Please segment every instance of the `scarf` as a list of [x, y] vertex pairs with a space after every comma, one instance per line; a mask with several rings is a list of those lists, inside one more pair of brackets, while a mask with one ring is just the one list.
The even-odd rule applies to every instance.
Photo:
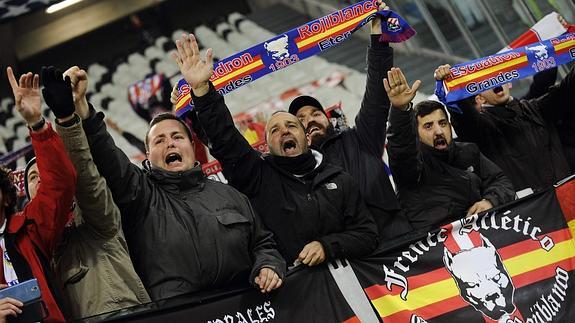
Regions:
[[[382, 18], [381, 26], [382, 30], [380, 41], [385, 42], [402, 42], [414, 36], [416, 32], [401, 16], [390, 10], [377, 11], [378, 7], [376, 0], [365, 0], [349, 6], [323, 17], [316, 19], [243, 51], [223, 59], [214, 64], [213, 74], [210, 80], [218, 92], [223, 95], [252, 82], [259, 78], [271, 73], [279, 71], [300, 61], [318, 54], [341, 43], [366, 24], [377, 16]], [[184, 78], [177, 83], [178, 95], [175, 114], [180, 117], [193, 108], [191, 100], [190, 87]]]
[[310, 148], [308, 151], [297, 156], [292, 157], [288, 157], [272, 155], [270, 159], [277, 166], [283, 170], [291, 174], [298, 176], [303, 176], [312, 172], [316, 169], [317, 162]]

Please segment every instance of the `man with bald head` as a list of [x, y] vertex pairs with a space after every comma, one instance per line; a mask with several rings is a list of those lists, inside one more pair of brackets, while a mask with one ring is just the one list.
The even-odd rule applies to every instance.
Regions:
[[183, 35], [177, 43], [178, 53], [173, 55], [192, 91], [195, 108], [192, 117], [195, 130], [210, 149], [211, 154], [219, 160], [223, 167], [223, 171], [230, 184], [249, 197], [264, 223], [275, 235], [279, 251], [288, 263], [301, 263], [311, 266], [336, 258], [352, 258], [367, 255], [377, 247], [377, 227], [361, 196], [357, 185], [349, 174], [342, 169], [325, 162], [321, 153], [309, 148], [310, 139], [298, 118], [287, 112], [277, 112], [272, 115], [265, 128], [266, 141], [270, 149], [270, 154], [262, 155], [253, 149], [236, 128], [222, 96], [217, 92], [209, 80], [212, 75], [212, 52], [208, 49], [206, 60], [201, 60], [196, 40], [193, 35]]

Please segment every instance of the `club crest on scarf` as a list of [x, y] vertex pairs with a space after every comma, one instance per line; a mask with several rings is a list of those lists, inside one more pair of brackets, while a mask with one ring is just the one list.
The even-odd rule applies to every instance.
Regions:
[[[415, 35], [415, 30], [402, 18], [392, 11], [386, 10], [378, 12], [377, 0], [364, 0], [330, 14], [307, 23], [229, 57], [225, 58], [214, 64], [214, 73], [210, 80], [218, 92], [223, 95], [250, 83], [263, 76], [278, 71], [319, 53], [340, 43], [348, 38], [354, 32], [379, 15], [385, 18], [386, 23], [381, 23], [382, 33], [379, 41], [394, 42], [402, 42]], [[176, 106], [176, 115], [180, 117], [193, 108], [189, 92], [181, 92]], [[185, 80], [181, 79], [177, 87], [181, 88]]]

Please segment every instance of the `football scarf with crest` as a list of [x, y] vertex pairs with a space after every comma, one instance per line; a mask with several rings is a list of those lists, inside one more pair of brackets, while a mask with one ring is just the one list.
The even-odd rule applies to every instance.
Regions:
[[[378, 11], [377, 0], [365, 0], [349, 6], [323, 17], [314, 20], [236, 54], [221, 60], [214, 64], [213, 74], [210, 80], [220, 94], [224, 95], [270, 73], [276, 72], [337, 45], [348, 38], [355, 32], [378, 15], [382, 17], [382, 33], [379, 41], [392, 42], [402, 42], [415, 35], [415, 30], [401, 17], [391, 10]], [[189, 86], [183, 78], [178, 83], [178, 91], [179, 95], [176, 105], [176, 115], [180, 116], [193, 108]]]
[[435, 93], [441, 102], [447, 105], [453, 112], [462, 113], [454, 102], [479, 94], [484, 91], [521, 79], [528, 77], [545, 70], [569, 63], [575, 59], [575, 33], [569, 33], [564, 35], [511, 50], [455, 65], [451, 68], [449, 77], [442, 81], [437, 81]]

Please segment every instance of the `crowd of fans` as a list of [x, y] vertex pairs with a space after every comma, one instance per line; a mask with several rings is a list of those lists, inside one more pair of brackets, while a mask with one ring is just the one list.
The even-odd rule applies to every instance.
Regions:
[[[116, 145], [106, 128], [118, 128], [86, 100], [88, 74], [76, 66], [62, 72], [52, 67], [43, 68], [40, 75], [28, 73], [16, 78], [11, 68], [6, 69], [19, 115], [28, 126], [36, 158], [29, 162], [24, 173], [27, 204], [17, 211], [15, 189], [10, 181], [8, 168], [0, 170], [0, 246], [3, 251], [0, 284], [11, 286], [36, 277], [45, 306], [25, 305], [11, 298], [0, 299], [0, 320], [36, 321], [57, 322], [91, 316], [180, 295], [250, 283], [264, 293], [281, 288], [288, 266], [314, 266], [338, 258], [355, 258], [368, 255], [381, 245], [414, 232], [425, 232], [452, 221], [508, 203], [514, 199], [516, 190], [544, 190], [573, 172], [574, 159], [567, 160], [565, 132], [558, 131], [558, 124], [573, 123], [573, 70], [556, 86], [545, 87], [536, 97], [520, 100], [510, 97], [507, 84], [458, 103], [462, 114], [450, 114], [459, 139], [454, 140], [450, 118], [445, 106], [433, 100], [412, 104], [420, 82], [409, 85], [400, 68], [393, 67], [393, 48], [379, 41], [380, 19], [371, 22], [372, 37], [367, 52], [367, 86], [355, 127], [336, 132], [320, 102], [309, 95], [295, 98], [287, 111], [274, 112], [263, 130], [270, 152], [266, 155], [254, 150], [236, 127], [223, 98], [211, 83], [213, 60], [211, 49], [202, 58], [194, 35], [182, 35], [173, 58], [191, 89], [195, 108], [182, 120], [167, 111], [152, 118], [145, 139], [138, 144], [147, 156], [143, 168], [136, 166]], [[210, 149], [210, 153], [221, 162], [228, 185], [206, 179], [194, 149], [194, 134]], [[397, 195], [386, 173], [382, 157], [386, 137], [391, 170], [397, 186]], [[56, 117], [54, 126], [47, 122], [41, 114], [41, 96]], [[438, 81], [448, 76], [450, 65], [443, 65], [434, 72]]]

